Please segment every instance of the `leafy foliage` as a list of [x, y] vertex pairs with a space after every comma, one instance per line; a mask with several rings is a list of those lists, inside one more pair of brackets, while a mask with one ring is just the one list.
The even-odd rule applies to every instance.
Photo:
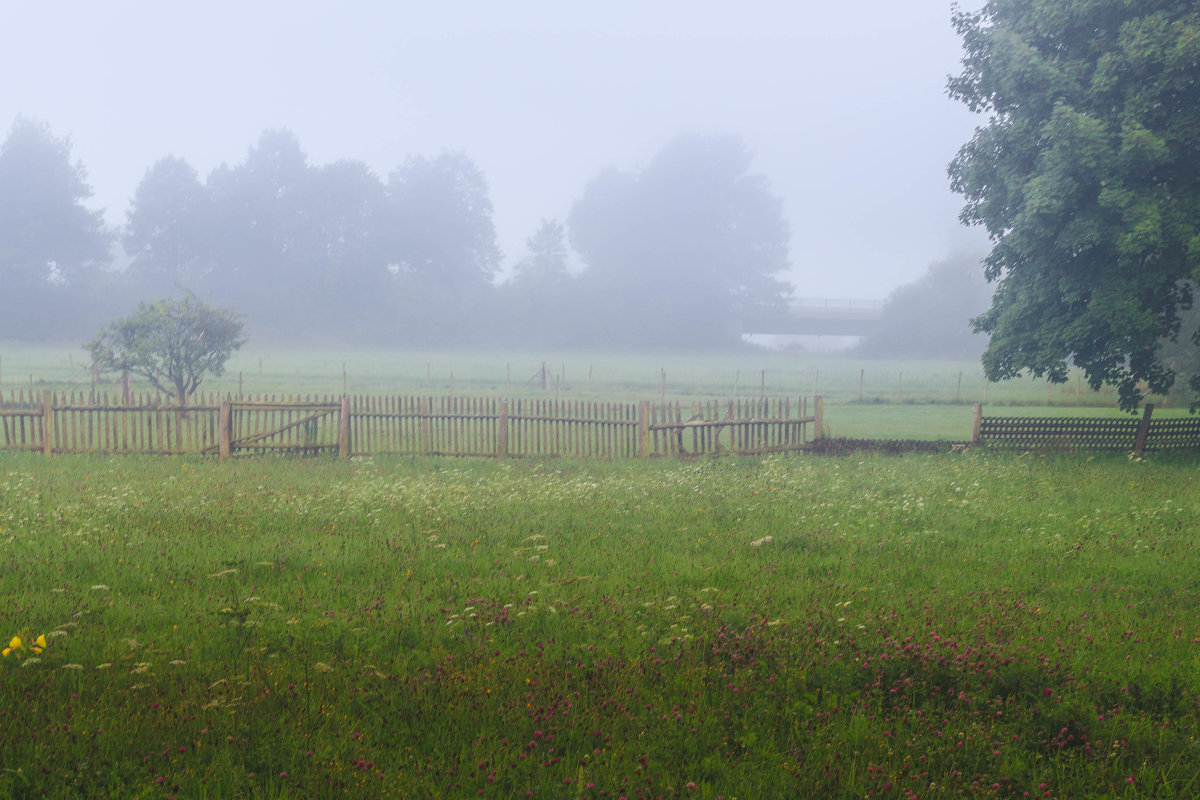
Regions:
[[788, 291], [777, 275], [788, 268], [789, 227], [782, 214], [782, 206], [764, 176], [749, 172], [752, 154], [736, 137], [684, 136], [665, 146], [642, 172], [633, 174], [611, 169], [594, 178], [568, 217], [570, 242], [589, 268], [583, 277], [593, 308], [604, 308], [607, 323], [597, 326], [601, 341], [630, 344], [640, 342], [700, 346], [738, 342], [743, 318], [760, 313], [782, 311]]
[[978, 355], [983, 345], [972, 331], [969, 318], [987, 308], [989, 294], [986, 283], [978, 271], [978, 258], [961, 253], [932, 264], [921, 278], [892, 292], [883, 309], [881, 318], [873, 333], [862, 341], [856, 351], [867, 356], [892, 357], [905, 356], [936, 357]]
[[258, 326], [286, 336], [332, 334], [344, 339], [366, 339], [391, 334], [413, 341], [425, 336], [443, 337], [477, 317], [500, 261], [491, 218], [492, 208], [483, 174], [463, 153], [446, 153], [436, 158], [412, 157], [391, 173], [386, 183], [364, 163], [345, 159], [324, 166], [311, 165], [293, 132], [268, 129], [240, 164], [220, 166], [203, 183], [187, 163], [168, 157], [147, 171], [131, 208], [125, 244], [133, 259], [130, 273], [159, 292], [175, 285], [251, 311]]
[[127, 371], [144, 377], [161, 391], [174, 395], [181, 406], [199, 386], [206, 374], [222, 375], [227, 359], [246, 341], [242, 334], [244, 323], [241, 315], [235, 312], [213, 309], [189, 294], [179, 299], [167, 298], [151, 303], [141, 303], [132, 315], [112, 322], [86, 346], [98, 368], [106, 370]]
[[951, 97], [990, 117], [948, 167], [953, 187], [966, 198], [962, 221], [985, 226], [995, 245], [986, 261], [986, 277], [999, 283], [991, 308], [974, 323], [991, 337], [983, 365], [994, 381], [1026, 371], [1065, 381], [1069, 362], [1082, 367], [1093, 389], [1105, 383], [1118, 387], [1122, 407], [1133, 410], [1143, 398], [1142, 381], [1157, 394], [1170, 389], [1176, 373], [1163, 361], [1160, 344], [1178, 334], [1181, 312], [1190, 306], [1200, 253], [1200, 19], [1194, 2], [1179, 0], [1064, 2], [1057, 0], [991, 0], [980, 12], [956, 12], [953, 22], [964, 43], [963, 72], [948, 83]]
[[526, 240], [526, 255], [516, 265], [513, 279], [497, 289], [507, 313], [507, 336], [514, 341], [538, 345], [554, 345], [569, 341], [576, 324], [581, 299], [573, 294], [580, 284], [568, 269], [569, 248], [566, 239], [566, 228], [560, 221], [543, 219], [535, 233]]
[[18, 118], [0, 148], [0, 287], [0, 338], [37, 332], [48, 333], [46, 307], [62, 308], [64, 299], [78, 304], [94, 267], [108, 262], [111, 237], [104, 227], [100, 213], [82, 205], [92, 194], [83, 165], [71, 161], [71, 141], [55, 136], [45, 123]]
[[412, 157], [389, 175], [388, 188], [399, 236], [397, 265], [400, 272], [419, 275], [433, 282], [469, 287], [488, 284], [499, 266], [500, 253], [495, 243], [495, 232], [491, 219], [492, 207], [485, 178], [477, 166], [463, 153], [444, 153], [436, 158]]
[[156, 162], [147, 172], [137, 189], [127, 216], [127, 223], [122, 242], [127, 253], [131, 257], [130, 274], [143, 284], [150, 283], [157, 292], [169, 291], [176, 284], [191, 288], [199, 287], [206, 279], [212, 262], [212, 205], [210, 196], [193, 167], [181, 158], [167, 157]]

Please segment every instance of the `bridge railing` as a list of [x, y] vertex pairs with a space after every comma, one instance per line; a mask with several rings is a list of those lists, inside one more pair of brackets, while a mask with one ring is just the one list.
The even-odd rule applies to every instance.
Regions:
[[837, 298], [801, 298], [790, 304], [793, 311], [803, 311], [811, 309], [824, 309], [850, 311], [880, 311], [887, 301], [883, 299]]
[[795, 335], [841, 335], [858, 336], [869, 335], [874, 325], [880, 318], [886, 301], [874, 299], [836, 298], [802, 298], [791, 304], [787, 310], [774, 315], [758, 315], [742, 320], [741, 327], [744, 333]]

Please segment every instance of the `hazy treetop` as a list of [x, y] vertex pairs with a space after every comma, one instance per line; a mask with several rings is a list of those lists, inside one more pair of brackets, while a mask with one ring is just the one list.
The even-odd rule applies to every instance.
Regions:
[[588, 181], [607, 165], [637, 169], [680, 133], [737, 134], [755, 151], [754, 170], [769, 177], [793, 230], [792, 259], [806, 286], [830, 295], [858, 295], [878, 280], [877, 296], [919, 275], [956, 240], [958, 200], [948, 189], [945, 167], [976, 121], [944, 96], [945, 76], [958, 70], [959, 44], [950, 26], [950, 0], [866, 0], [853, 4], [741, 3], [618, 0], [583, 8], [556, 0], [430, 3], [351, 2], [337, 5], [300, 0], [188, 5], [113, 0], [102, 4], [17, 4], [8, 6], [0, 33], [0, 71], [21, 77], [0, 89], [0, 129], [18, 115], [40, 119], [70, 138], [108, 220], [118, 224], [145, 169], [167, 154], [185, 158], [203, 176], [222, 163], [240, 163], [264, 129], [293, 130], [314, 164], [358, 158], [385, 175], [411, 155], [463, 150], [482, 168], [491, 189], [500, 244], [511, 267], [542, 218], [563, 217]]

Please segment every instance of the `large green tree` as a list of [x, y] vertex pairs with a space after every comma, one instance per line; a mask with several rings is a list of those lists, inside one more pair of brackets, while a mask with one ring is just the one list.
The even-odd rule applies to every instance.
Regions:
[[568, 270], [569, 249], [567, 244], [565, 226], [556, 219], [543, 219], [534, 234], [526, 239], [526, 254], [515, 264], [513, 279], [498, 288], [500, 303], [503, 309], [503, 322], [501, 327], [513, 341], [524, 344], [561, 346], [574, 344], [575, 331], [578, 327], [580, 306], [587, 303], [585, 298], [571, 295], [577, 283]]
[[462, 152], [445, 152], [435, 158], [413, 156], [389, 175], [388, 185], [396, 236], [395, 265], [400, 274], [416, 276], [431, 284], [452, 285], [459, 290], [489, 285], [499, 267], [501, 255], [496, 243], [489, 189], [483, 172]]
[[642, 171], [635, 173], [609, 169], [590, 182], [568, 217], [569, 239], [587, 266], [581, 285], [587, 291], [600, 341], [607, 343], [698, 346], [730, 344], [740, 341], [741, 326], [759, 314], [777, 314], [785, 309], [789, 288], [778, 276], [789, 267], [789, 227], [782, 213], [782, 204], [764, 176], [750, 172], [753, 153], [736, 137], [688, 135], [677, 138], [662, 149]]
[[19, 117], [0, 148], [0, 338], [63, 333], [49, 311], [64, 319], [62, 312], [79, 312], [89, 283], [94, 281], [98, 267], [108, 264], [111, 236], [103, 224], [101, 212], [87, 208], [84, 204], [92, 195], [83, 164], [72, 161], [70, 139], [55, 136], [45, 123]]
[[1194, 0], [990, 0], [977, 12], [956, 12], [953, 22], [964, 43], [963, 71], [949, 82], [949, 95], [988, 118], [949, 166], [952, 187], [966, 198], [962, 221], [985, 226], [994, 244], [984, 267], [988, 279], [998, 282], [992, 305], [974, 324], [991, 338], [982, 361], [989, 379], [1006, 379], [1024, 371], [1064, 382], [1070, 362], [1082, 367], [1091, 386], [1116, 385], [1123, 408], [1134, 409], [1143, 397], [1142, 383], [1155, 393], [1170, 389], [1176, 374], [1163, 359], [1162, 344], [1179, 336], [1180, 314], [1190, 306], [1200, 258], [1200, 5]]
[[124, 248], [131, 257], [130, 276], [137, 281], [139, 289], [152, 295], [172, 291], [178, 285], [197, 292], [206, 287], [212, 264], [212, 205], [209, 193], [194, 169], [183, 159], [167, 157], [158, 161], [148, 170], [137, 188], [128, 213], [123, 239]]
[[489, 186], [481, 169], [463, 152], [446, 152], [434, 158], [412, 156], [389, 174], [387, 186], [390, 214], [388, 229], [390, 266], [397, 280], [398, 296], [395, 308], [396, 333], [407, 342], [448, 344], [469, 341], [481, 335], [479, 322], [487, 312], [493, 291], [492, 282], [500, 266], [501, 253], [496, 243]]
[[305, 207], [312, 171], [295, 135], [286, 129], [266, 130], [241, 164], [220, 166], [209, 175], [206, 186], [212, 202], [211, 252], [212, 268], [208, 290], [214, 301], [246, 308], [257, 324], [274, 331], [292, 333], [302, 328], [302, 319], [313, 294], [303, 273], [304, 250], [315, 221]]

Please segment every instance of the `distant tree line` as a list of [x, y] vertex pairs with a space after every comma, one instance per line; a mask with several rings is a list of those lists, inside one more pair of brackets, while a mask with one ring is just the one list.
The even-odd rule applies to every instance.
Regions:
[[253, 334], [300, 341], [370, 341], [391, 344], [477, 344], [713, 347], [740, 342], [740, 320], [759, 312], [780, 310], [788, 302], [789, 286], [778, 277], [788, 266], [788, 225], [765, 177], [750, 172], [751, 154], [737, 138], [688, 136], [670, 143], [639, 172], [606, 170], [590, 182], [564, 220], [547, 219], [532, 233], [507, 282], [496, 281], [502, 265], [486, 177], [464, 152], [410, 157], [384, 177], [357, 160], [312, 165], [292, 132], [267, 130], [239, 164], [220, 166], [204, 177], [180, 157], [163, 157], [147, 169], [119, 230], [108, 229], [100, 212], [86, 208], [91, 193], [84, 164], [72, 161], [70, 142], [39, 121], [17, 119], [0, 150], [0, 339], [67, 340], [84, 336], [143, 301], [184, 294], [245, 314]]

